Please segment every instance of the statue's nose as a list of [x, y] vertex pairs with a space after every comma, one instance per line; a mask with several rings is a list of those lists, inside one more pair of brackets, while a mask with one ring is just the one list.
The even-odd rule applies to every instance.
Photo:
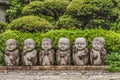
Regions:
[[64, 48], [64, 45], [62, 45], [62, 48]]
[[9, 50], [11, 48], [9, 45]]
[[43, 46], [46, 48], [47, 48], [47, 45]]

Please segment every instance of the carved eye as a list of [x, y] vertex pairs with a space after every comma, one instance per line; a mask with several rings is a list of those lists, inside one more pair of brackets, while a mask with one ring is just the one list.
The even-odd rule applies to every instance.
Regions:
[[10, 46], [13, 46], [15, 44], [10, 44]]
[[48, 45], [48, 43], [45, 44]]
[[70, 44], [66, 43], [65, 46], [66, 44], [66, 46]]
[[81, 43], [76, 43], [79, 45], [81, 45]]
[[63, 43], [60, 43], [60, 45], [63, 45]]

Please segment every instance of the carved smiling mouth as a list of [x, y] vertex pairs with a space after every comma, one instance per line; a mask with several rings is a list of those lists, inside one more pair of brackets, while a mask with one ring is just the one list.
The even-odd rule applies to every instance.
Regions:
[[83, 47], [79, 46], [78, 45], [78, 49], [81, 49]]
[[27, 47], [27, 49], [30, 49], [32, 47]]
[[46, 49], [49, 47], [45, 46], [43, 47]]

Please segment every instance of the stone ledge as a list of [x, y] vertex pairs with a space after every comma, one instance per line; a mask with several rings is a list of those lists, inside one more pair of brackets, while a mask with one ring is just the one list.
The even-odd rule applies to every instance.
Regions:
[[75, 70], [79, 71], [90, 70], [107, 70], [108, 66], [92, 66], [89, 65], [85, 66], [0, 66], [0, 71], [9, 70]]

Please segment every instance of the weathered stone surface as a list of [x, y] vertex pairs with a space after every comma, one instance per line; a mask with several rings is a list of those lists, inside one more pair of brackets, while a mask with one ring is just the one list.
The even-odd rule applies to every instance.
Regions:
[[53, 65], [54, 63], [54, 61], [55, 57], [54, 59], [55, 52], [53, 48], [53, 41], [52, 40], [48, 38], [44, 38], [41, 43], [41, 47], [42, 49], [39, 53], [39, 60], [40, 64], [45, 66], [46, 65]]
[[56, 57], [58, 65], [69, 65], [70, 63], [70, 56], [71, 52], [70, 47], [70, 40], [67, 38], [62, 37], [64, 38], [60, 38], [58, 42], [58, 50], [56, 52]]
[[15, 66], [19, 65], [19, 54], [18, 45], [17, 41], [13, 39], [10, 39], [6, 41], [6, 47], [4, 57], [5, 64], [8, 66]]
[[6, 18], [8, 14], [7, 14], [6, 10], [8, 9], [7, 1], [9, 0], [0, 0], [0, 23], [6, 22]]
[[94, 38], [94, 39], [92, 43], [92, 47], [93, 47], [90, 53], [90, 60], [92, 65], [103, 65], [104, 63], [105, 57], [106, 55], [106, 51], [104, 47], [105, 45], [105, 40], [101, 37], [98, 37]]
[[101, 70], [99, 71], [107, 70], [107, 66], [92, 66], [88, 65], [90, 66], [0, 66], [0, 71], [5, 70], [73, 70], [82, 71], [91, 70], [89, 71], [94, 70], [92, 71], [97, 70]]
[[88, 49], [86, 48], [87, 44], [87, 42], [85, 38], [79, 37], [80, 38], [76, 38], [76, 39], [73, 46], [73, 54], [72, 52], [73, 56], [73, 60], [75, 65], [87, 65], [88, 63], [89, 54], [88, 53]]
[[23, 46], [22, 59], [23, 64], [27, 66], [31, 66], [36, 65], [37, 59], [37, 50], [35, 48], [36, 44], [35, 46], [35, 41], [32, 39], [27, 39], [25, 40], [24, 41]]
[[56, 71], [52, 70], [53, 71], [46, 70], [48, 71], [10, 71], [0, 72], [0, 78], [1, 78], [0, 80], [120, 80], [120, 73], [112, 73], [105, 71], [76, 71], [72, 70], [68, 71], [58, 71], [54, 70]]

